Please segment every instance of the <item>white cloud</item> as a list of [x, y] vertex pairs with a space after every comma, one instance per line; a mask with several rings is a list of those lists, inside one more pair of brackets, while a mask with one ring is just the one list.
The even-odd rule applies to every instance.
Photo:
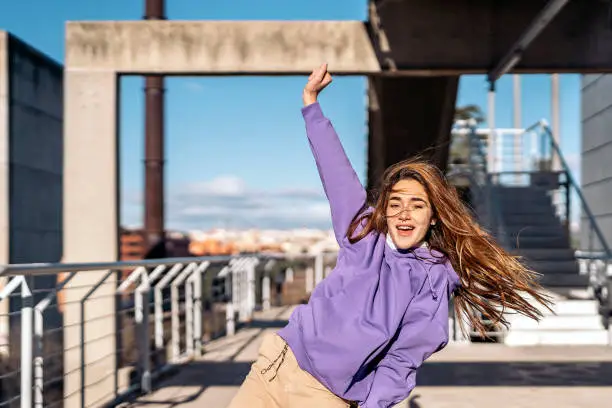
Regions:
[[245, 194], [247, 188], [243, 180], [237, 177], [229, 175], [223, 175], [225, 176], [220, 176], [210, 181], [191, 183], [181, 188], [181, 193], [194, 194], [202, 194], [220, 197], [237, 197]]
[[187, 90], [197, 93], [204, 91], [204, 86], [201, 84], [195, 81], [186, 81], [184, 85]]
[[[272, 190], [260, 190], [251, 188], [241, 179], [230, 174], [210, 180], [178, 186], [169, 186], [167, 190], [166, 207], [166, 224], [168, 228], [185, 230], [194, 229], [205, 229], [214, 227], [251, 228], [294, 228], [299, 227], [330, 228], [330, 213], [327, 201], [321, 190], [309, 188], [295, 188]], [[133, 199], [143, 194], [124, 194], [125, 199], [122, 210], [122, 224], [140, 225], [143, 211], [141, 201]]]

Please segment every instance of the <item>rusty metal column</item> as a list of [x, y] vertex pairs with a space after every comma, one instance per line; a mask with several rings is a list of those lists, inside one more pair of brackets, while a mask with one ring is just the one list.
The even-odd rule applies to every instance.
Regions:
[[[155, 247], [155, 252], [159, 255], [165, 256], [164, 233], [164, 79], [163, 75], [147, 75], [145, 79], [145, 212], [144, 227], [148, 253]], [[165, 20], [165, 7], [164, 0], [146, 0], [145, 15], [145, 20]]]

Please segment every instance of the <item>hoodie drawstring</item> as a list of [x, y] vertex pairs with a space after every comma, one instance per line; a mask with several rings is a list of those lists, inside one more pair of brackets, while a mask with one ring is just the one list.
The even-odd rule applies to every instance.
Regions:
[[432, 294], [434, 300], [437, 300], [438, 296], [437, 292], [435, 291], [434, 286], [431, 280], [430, 274], [428, 272], [426, 275]]
[[264, 369], [263, 369], [259, 372], [263, 375], [266, 374], [269, 370], [273, 368], [273, 367], [280, 358], [280, 361], [275, 371], [273, 376], [267, 381], [271, 382], [276, 378], [278, 371], [283, 363], [287, 352], [288, 350], [288, 344], [285, 344], [284, 348], [270, 365]]

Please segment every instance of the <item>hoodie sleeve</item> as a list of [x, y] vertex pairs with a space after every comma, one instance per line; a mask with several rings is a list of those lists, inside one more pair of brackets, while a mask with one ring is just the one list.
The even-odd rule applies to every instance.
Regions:
[[331, 123], [324, 115], [319, 104], [315, 103], [302, 108], [308, 139], [326, 195], [330, 204], [332, 221], [334, 232], [339, 245], [343, 245], [351, 222], [364, 206], [366, 201], [366, 192], [354, 170]]
[[426, 359], [439, 350], [445, 347], [448, 341], [448, 298], [444, 291], [439, 291], [440, 295], [436, 297], [434, 291], [424, 290], [412, 302], [403, 320], [402, 326], [396, 339], [386, 354], [376, 367], [369, 394], [359, 408], [390, 408], [407, 398], [416, 385], [416, 372]]

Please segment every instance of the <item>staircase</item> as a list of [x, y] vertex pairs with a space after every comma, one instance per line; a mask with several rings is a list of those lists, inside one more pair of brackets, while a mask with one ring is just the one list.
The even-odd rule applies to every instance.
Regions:
[[[487, 131], [473, 127], [462, 133], [461, 126], [453, 128], [457, 135], [468, 134], [469, 156], [467, 164], [451, 169], [455, 178], [465, 177], [468, 181], [471, 205], [478, 219], [508, 252], [521, 257], [522, 261], [533, 270], [541, 274], [540, 282], [554, 300], [553, 312], [541, 308], [544, 316], [540, 323], [514, 313], [507, 315], [511, 327], [506, 331], [500, 331], [497, 339], [508, 345], [597, 345], [608, 344], [607, 320], [612, 313], [604, 307], [608, 302], [607, 297], [598, 295], [603, 292], [601, 284], [582, 273], [565, 223], [570, 217], [570, 206], [578, 205], [583, 215], [581, 222], [582, 236], [594, 237], [592, 242], [581, 242], [584, 258], [587, 254], [604, 265], [612, 254], [566, 161], [547, 124], [541, 120], [518, 138], [523, 147], [516, 151], [516, 136], [510, 133], [510, 140], [505, 140], [503, 134], [496, 130], [494, 150], [496, 154], [492, 156], [489, 151], [491, 139]], [[523, 146], [536, 146], [539, 150], [526, 155]], [[559, 163], [560, 169], [552, 171], [555, 160]], [[576, 198], [570, 200], [570, 191]], [[594, 251], [601, 251], [597, 256]]]
[[554, 314], [544, 308], [541, 308], [544, 318], [538, 322], [520, 315], [509, 316], [510, 328], [505, 334], [504, 341], [505, 345], [516, 346], [561, 345], [608, 345], [608, 332], [603, 327], [601, 317], [598, 312], [598, 302], [594, 300], [583, 300], [569, 299], [563, 296], [556, 296], [553, 308]]
[[498, 206], [499, 222], [496, 237], [509, 252], [521, 256], [526, 265], [542, 275], [540, 282], [554, 299], [553, 313], [541, 307], [544, 318], [539, 322], [517, 314], [509, 316], [510, 327], [503, 337], [504, 344], [517, 346], [554, 345], [605, 345], [608, 341], [608, 333], [603, 327], [597, 300], [572, 298], [573, 293], [585, 293], [588, 286], [588, 275], [579, 275], [579, 267], [566, 229], [557, 216], [549, 190], [534, 186], [499, 186], [493, 186], [494, 201]]
[[547, 190], [537, 187], [494, 186], [493, 189], [500, 214], [502, 228], [497, 237], [508, 251], [522, 257], [527, 265], [543, 275], [541, 282], [546, 288], [570, 289], [586, 289], [588, 282], [588, 276], [579, 274], [578, 264], [575, 258], [575, 252], [572, 248], [567, 231], [555, 214], [551, 196]]

